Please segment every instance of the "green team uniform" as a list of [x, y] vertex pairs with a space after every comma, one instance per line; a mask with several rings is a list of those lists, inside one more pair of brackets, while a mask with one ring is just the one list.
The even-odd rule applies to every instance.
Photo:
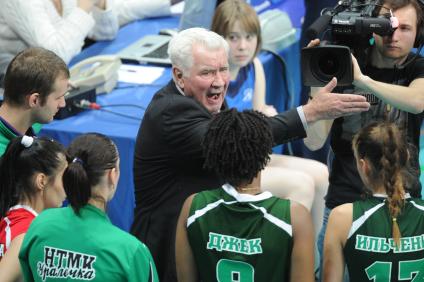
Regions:
[[397, 219], [401, 235], [400, 246], [396, 246], [392, 237], [392, 219], [389, 213], [388, 206], [383, 198], [374, 197], [370, 199], [353, 203], [353, 222], [344, 249], [344, 255], [350, 277], [350, 281], [358, 282], [365, 281], [384, 282], [397, 281], [414, 281], [412, 282], [424, 281], [424, 201], [420, 199], [414, 199], [408, 198], [400, 214]]
[[80, 216], [76, 215], [71, 207], [49, 209], [42, 212], [32, 223], [24, 238], [19, 257], [25, 281], [137, 281], [141, 282], [148, 281], [158, 281], [155, 265], [147, 247], [136, 238], [111, 224], [105, 213], [92, 205], [86, 205], [80, 211]]
[[[12, 139], [21, 135], [20, 133], [19, 133], [10, 125], [4, 120], [0, 117], [0, 155], [1, 157], [4, 153], [8, 145]], [[28, 135], [32, 136], [39, 132], [41, 129], [41, 124], [34, 124], [26, 133], [26, 135]]]
[[206, 191], [196, 194], [192, 202], [187, 223], [187, 230], [189, 242], [193, 252], [201, 280], [206, 281], [238, 281], [242, 282], [257, 281], [289, 281], [291, 255], [293, 244], [290, 211], [290, 201], [277, 198], [266, 192], [256, 195], [240, 194], [231, 186], [226, 184], [220, 189]]

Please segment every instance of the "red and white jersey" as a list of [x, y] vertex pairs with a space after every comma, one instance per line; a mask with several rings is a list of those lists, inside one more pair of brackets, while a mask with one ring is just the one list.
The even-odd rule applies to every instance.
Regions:
[[16, 205], [11, 207], [5, 217], [0, 220], [0, 260], [4, 255], [9, 247], [10, 244], [15, 237], [21, 234], [26, 232], [30, 225], [32, 221], [38, 214], [31, 207], [23, 205]]

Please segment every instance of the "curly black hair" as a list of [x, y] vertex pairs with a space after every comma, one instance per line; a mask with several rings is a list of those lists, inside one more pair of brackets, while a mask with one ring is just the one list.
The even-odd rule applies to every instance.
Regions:
[[252, 110], [246, 110], [239, 113], [235, 108], [222, 112], [216, 115], [211, 122], [202, 144], [205, 158], [204, 168], [213, 171], [224, 180], [235, 187], [251, 183], [257, 175], [266, 165], [270, 159], [269, 155], [272, 153], [273, 137], [269, 126], [263, 114]]

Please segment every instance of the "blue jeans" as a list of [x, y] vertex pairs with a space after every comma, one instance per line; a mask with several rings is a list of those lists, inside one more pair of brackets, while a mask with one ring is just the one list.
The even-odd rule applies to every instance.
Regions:
[[[317, 281], [322, 281], [323, 260], [323, 249], [325, 234], [328, 223], [329, 216], [332, 210], [326, 207], [325, 207], [324, 211], [322, 227], [318, 236], [317, 243], [318, 250], [320, 259], [320, 272], [319, 277], [321, 278]], [[349, 282], [349, 277], [348, 272], [346, 267], [345, 266], [344, 277], [344, 282]]]
[[[326, 227], [327, 229], [328, 219], [331, 211], [332, 210], [326, 207], [325, 206], [323, 218], [323, 222], [322, 227], [318, 236], [317, 243], [318, 250], [320, 257], [320, 268], [321, 272], [320, 276], [322, 275], [323, 265], [323, 247], [325, 235]], [[321, 281], [321, 280], [322, 279], [318, 280]]]

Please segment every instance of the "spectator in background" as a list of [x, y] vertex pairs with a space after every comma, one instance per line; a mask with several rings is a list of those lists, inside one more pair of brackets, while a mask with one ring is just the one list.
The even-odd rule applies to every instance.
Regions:
[[[227, 0], [218, 6], [213, 19], [211, 30], [223, 36], [230, 46], [229, 63], [230, 81], [227, 92], [226, 98], [229, 108], [235, 107], [239, 110], [252, 109], [258, 110], [268, 116], [272, 116], [277, 114], [274, 107], [265, 103], [265, 74], [261, 63], [257, 55], [261, 47], [261, 32], [259, 20], [253, 8], [243, 0]], [[322, 225], [324, 206], [324, 197], [327, 191], [328, 183], [328, 170], [326, 166], [316, 161], [289, 156], [272, 154], [270, 161], [261, 175], [261, 186], [265, 190], [272, 192], [275, 196], [282, 198], [288, 198], [302, 204], [312, 212], [315, 232], [318, 233]]]
[[210, 29], [211, 25], [212, 17], [217, 4], [217, 0], [184, 0], [184, 11], [180, 23], [179, 29], [182, 30], [195, 27], [201, 27], [206, 29]]
[[[302, 205], [275, 197], [269, 192], [261, 192], [261, 172], [270, 159], [268, 155], [272, 152], [273, 140], [269, 125], [261, 113], [253, 111], [238, 112], [235, 108], [215, 115], [210, 124], [202, 145], [205, 157], [204, 167], [220, 176], [225, 183], [222, 187], [192, 195], [185, 201], [178, 222], [176, 238], [176, 262], [179, 281], [300, 281], [304, 282], [313, 281], [313, 230], [310, 214]], [[237, 243], [235, 248], [228, 248], [227, 239]]]
[[183, 0], [125, 0], [114, 0], [114, 9], [116, 9], [117, 17], [118, 15], [119, 26], [122, 26], [132, 21], [147, 18], [162, 16], [166, 16], [171, 14], [171, 5], [173, 5], [183, 1]]
[[20, 281], [21, 273], [18, 256], [24, 236], [32, 221], [40, 212], [47, 208], [60, 207], [65, 198], [65, 193], [62, 182], [62, 177], [67, 165], [65, 150], [61, 144], [46, 138], [35, 138], [25, 135], [14, 139], [10, 142], [0, 162], [0, 265], [1, 281], [5, 282]]
[[36, 131], [40, 129], [39, 123], [48, 123], [52, 121], [54, 116], [60, 108], [65, 107], [65, 100], [64, 96], [68, 90], [69, 71], [64, 61], [53, 52], [40, 48], [30, 48], [19, 53], [10, 63], [7, 69], [4, 84], [4, 99], [0, 109], [0, 157], [5, 150], [7, 145], [13, 137], [24, 135], [34, 136]]
[[418, 198], [412, 199], [406, 190], [403, 170], [407, 169], [409, 156], [406, 138], [394, 123], [372, 123], [359, 131], [355, 136], [352, 142], [356, 163], [361, 178], [370, 197], [365, 200], [344, 204], [333, 209], [330, 215], [324, 246], [324, 282], [341, 282], [346, 263], [351, 281], [417, 281], [422, 281], [424, 256], [422, 241], [424, 234], [424, 201]]
[[143, 18], [170, 14], [170, 5], [183, 0], [52, 0], [0, 0], [0, 76], [4, 74], [7, 66], [10, 61], [16, 54], [29, 47], [42, 47], [54, 52], [67, 63], [81, 51], [86, 37], [95, 40], [110, 40], [115, 38], [119, 27], [131, 21]]
[[37, 217], [26, 234], [19, 256], [25, 281], [42, 281], [59, 279], [85, 281], [89, 280], [104, 281], [158, 282], [157, 275], [154, 263], [148, 250], [145, 245], [129, 234], [114, 226], [109, 220], [105, 212], [107, 204], [114, 196], [119, 178], [119, 155], [115, 145], [109, 138], [100, 134], [93, 133], [82, 135], [74, 139], [67, 150], [69, 164], [63, 175], [63, 183], [70, 206], [58, 209], [51, 209]]

